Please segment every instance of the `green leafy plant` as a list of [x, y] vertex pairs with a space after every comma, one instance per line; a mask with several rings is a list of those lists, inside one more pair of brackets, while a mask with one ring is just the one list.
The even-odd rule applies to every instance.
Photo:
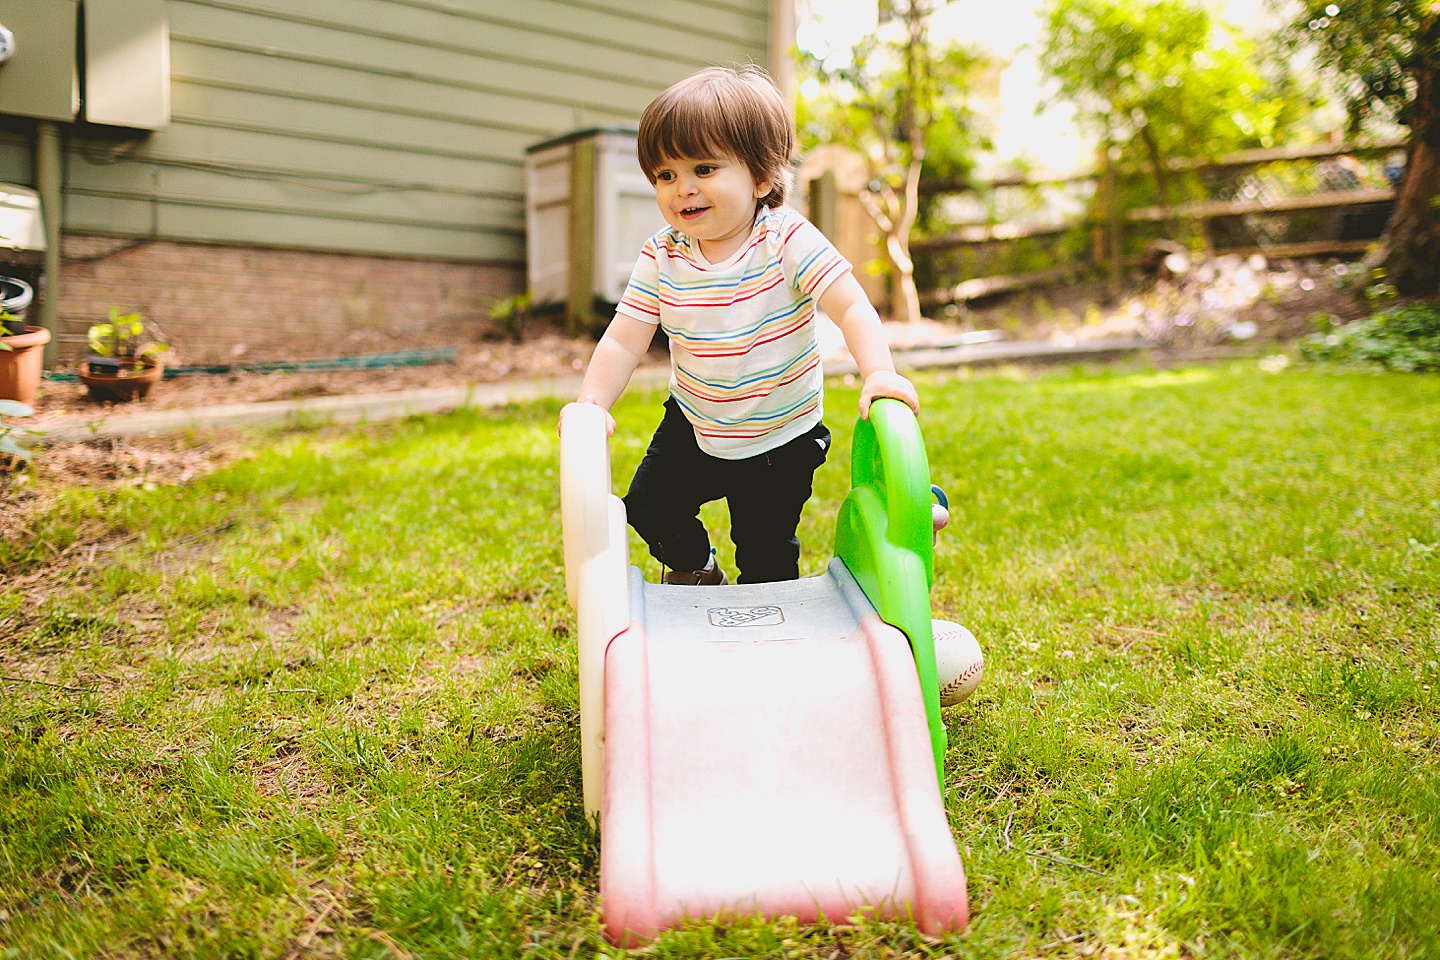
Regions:
[[528, 292], [495, 301], [489, 309], [489, 316], [499, 324], [513, 342], [520, 342], [523, 335], [523, 329], [532, 301], [532, 295]]
[[26, 428], [7, 423], [2, 418], [30, 416], [34, 412], [31, 407], [13, 400], [0, 400], [0, 457], [17, 459], [28, 461], [32, 458], [32, 454], [16, 440], [15, 435], [33, 432]]
[[1398, 296], [1398, 292], [1394, 285], [1389, 282], [1387, 273], [1382, 267], [1376, 267], [1371, 270], [1371, 283], [1364, 288], [1364, 296], [1371, 306], [1377, 306], [1395, 300]]
[[157, 356], [170, 348], [160, 329], [153, 322], [147, 326], [140, 313], [134, 312], [122, 315], [117, 307], [111, 305], [108, 322], [94, 324], [87, 330], [87, 342], [92, 352], [103, 357], [113, 357], [127, 363], [133, 369], [140, 370], [144, 358]]
[[14, 335], [4, 324], [8, 321], [16, 319], [13, 314], [3, 308], [0, 308], [0, 351], [13, 352], [13, 347], [5, 341], [5, 338]]
[[1317, 334], [1301, 345], [1302, 355], [1311, 360], [1325, 360], [1358, 365], [1377, 365], [1391, 370], [1440, 372], [1440, 302], [1415, 302], [1386, 310], [1350, 324]]

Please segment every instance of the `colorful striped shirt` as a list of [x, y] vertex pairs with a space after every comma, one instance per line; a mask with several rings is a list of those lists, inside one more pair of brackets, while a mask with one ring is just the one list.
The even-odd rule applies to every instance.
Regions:
[[763, 454], [805, 433], [821, 421], [823, 380], [816, 334], [815, 303], [829, 285], [852, 268], [820, 231], [792, 209], [763, 208], [742, 248], [724, 262], [710, 265], [693, 239], [670, 226], [646, 241], [617, 312], [648, 323], [659, 324], [669, 338], [672, 363], [671, 394], [694, 427], [699, 448], [721, 459], [739, 459]]

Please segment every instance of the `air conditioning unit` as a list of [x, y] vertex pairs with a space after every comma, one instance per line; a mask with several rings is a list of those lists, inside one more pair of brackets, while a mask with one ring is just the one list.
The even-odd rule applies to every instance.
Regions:
[[654, 189], [638, 166], [635, 129], [590, 128], [545, 141], [526, 150], [526, 210], [528, 286], [536, 305], [570, 300], [572, 251], [590, 260], [584, 285], [594, 298], [614, 305], [621, 298], [644, 241], [666, 225], [656, 205]]

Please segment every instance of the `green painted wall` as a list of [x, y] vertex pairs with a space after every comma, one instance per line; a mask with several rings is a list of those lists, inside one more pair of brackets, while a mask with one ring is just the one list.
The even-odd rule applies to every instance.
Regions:
[[[172, 123], [153, 135], [67, 140], [65, 229], [71, 231], [518, 263], [524, 261], [523, 167], [525, 146], [578, 127], [631, 122], [662, 87], [708, 63], [765, 62], [768, 0], [169, 0]], [[23, 133], [0, 131], [0, 180], [28, 170]]]

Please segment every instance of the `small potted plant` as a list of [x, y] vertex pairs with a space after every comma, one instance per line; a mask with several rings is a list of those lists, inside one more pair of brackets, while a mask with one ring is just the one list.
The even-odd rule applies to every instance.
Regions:
[[138, 312], [121, 315], [117, 307], [111, 306], [108, 321], [92, 325], [87, 332], [87, 340], [92, 353], [81, 366], [80, 378], [86, 384], [93, 399], [123, 402], [145, 397], [151, 387], [163, 377], [163, 363], [160, 357], [168, 348], [168, 344], [156, 325], [152, 323], [147, 326]]
[[27, 326], [26, 314], [33, 295], [32, 288], [22, 280], [0, 276], [0, 399], [16, 401], [28, 405], [35, 402], [43, 370], [43, 347], [51, 338], [50, 332], [43, 327]]

